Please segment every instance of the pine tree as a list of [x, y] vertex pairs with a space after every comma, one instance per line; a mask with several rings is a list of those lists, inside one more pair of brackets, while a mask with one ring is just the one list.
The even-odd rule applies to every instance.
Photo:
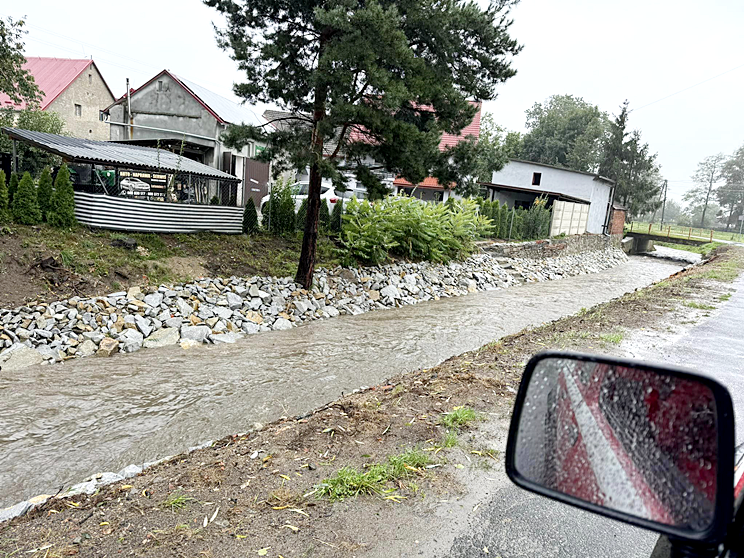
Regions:
[[35, 225], [41, 223], [41, 214], [39, 208], [37, 197], [36, 188], [30, 173], [26, 172], [20, 181], [12, 203], [12, 211], [15, 222], [26, 225]]
[[253, 198], [249, 198], [245, 206], [244, 211], [242, 225], [242, 232], [245, 234], [255, 234], [259, 231], [259, 227], [256, 207]]
[[330, 231], [335, 234], [340, 234], [342, 229], [343, 200], [341, 197], [336, 203], [331, 214], [330, 227]]
[[9, 205], [9, 198], [8, 189], [6, 183], [6, 176], [4, 171], [0, 169], [0, 223], [6, 222], [10, 220]]
[[295, 220], [295, 228], [298, 230], [304, 230], [306, 220], [307, 216], [307, 209], [308, 203], [307, 199], [304, 199], [301, 204], [297, 212]]
[[42, 216], [42, 220], [46, 221], [48, 218], [48, 214], [51, 208], [51, 205], [53, 193], [53, 181], [49, 167], [45, 167], [39, 179], [37, 190], [37, 196], [39, 208]]
[[8, 186], [9, 194], [8, 202], [9, 204], [9, 209], [12, 205], [13, 199], [18, 188], [20, 178], [16, 172], [12, 172], [10, 177], [9, 188]]
[[61, 228], [66, 228], [74, 226], [76, 222], [74, 211], [74, 192], [70, 177], [68, 168], [64, 163], [57, 174], [54, 184], [54, 192], [48, 219], [50, 225]]
[[330, 222], [330, 211], [328, 205], [328, 203], [324, 201], [324, 202], [320, 204], [319, 211], [319, 228], [322, 232], [327, 233], [329, 228]]

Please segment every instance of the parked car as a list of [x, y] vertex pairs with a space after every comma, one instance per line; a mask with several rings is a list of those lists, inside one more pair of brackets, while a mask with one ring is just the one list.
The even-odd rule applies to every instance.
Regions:
[[[333, 209], [335, 203], [340, 199], [348, 200], [355, 196], [358, 199], [366, 199], [367, 195], [366, 190], [354, 189], [349, 189], [342, 193], [337, 193], [332, 185], [324, 185], [321, 185], [321, 199], [325, 200], [329, 207], [329, 211]], [[292, 189], [292, 196], [295, 202], [295, 211], [299, 210], [302, 202], [308, 198], [309, 182], [298, 182], [289, 187]], [[265, 204], [270, 200], [270, 194], [262, 198], [260, 204], [260, 209], [263, 214]]]
[[120, 187], [123, 194], [128, 195], [134, 195], [135, 193], [148, 192], [150, 191], [150, 185], [140, 179], [132, 177], [133, 178], [125, 178], [120, 181]]

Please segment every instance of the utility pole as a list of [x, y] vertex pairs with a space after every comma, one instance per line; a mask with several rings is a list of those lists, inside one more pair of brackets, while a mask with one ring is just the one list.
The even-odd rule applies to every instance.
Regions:
[[665, 207], [667, 196], [668, 181], [664, 179], [664, 184], [663, 188], [664, 196], [663, 200], [662, 211], [660, 227], [660, 231], [663, 230], [664, 217], [665, 211]]
[[132, 140], [133, 132], [131, 124], [133, 124], [133, 120], [131, 114], [131, 95], [129, 78], [126, 78], [126, 84], [127, 106], [127, 118], [129, 121], [129, 139]]

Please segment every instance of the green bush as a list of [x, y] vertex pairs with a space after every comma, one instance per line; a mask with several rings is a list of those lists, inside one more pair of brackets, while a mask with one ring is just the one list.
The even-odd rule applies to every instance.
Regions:
[[[296, 217], [295, 224], [295, 228], [300, 231], [304, 231], [307, 218], [308, 200], [306, 197], [302, 202], [297, 212]], [[321, 200], [321, 205], [325, 204], [325, 200]]]
[[242, 225], [242, 232], [245, 234], [256, 234], [259, 230], [259, 225], [256, 207], [253, 198], [249, 198], [245, 206], [244, 211]]
[[38, 204], [36, 188], [30, 173], [26, 172], [21, 179], [14, 197], [12, 205], [12, 213], [15, 222], [26, 225], [35, 225], [41, 222], [41, 215]]
[[210, 200], [209, 205], [216, 206], [220, 205], [220, 200], [218, 196], [216, 195], [214, 195]]
[[54, 191], [50, 211], [47, 220], [53, 226], [60, 228], [68, 228], [74, 226], [76, 222], [74, 211], [75, 206], [73, 186], [70, 178], [69, 169], [65, 163], [60, 168], [54, 182]]
[[38, 182], [37, 191], [37, 196], [39, 208], [44, 221], [48, 220], [48, 214], [51, 208], [53, 192], [53, 181], [50, 169], [49, 167], [45, 167], [42, 172]]
[[264, 224], [271, 233], [278, 235], [293, 233], [295, 229], [295, 215], [293, 194], [290, 183], [283, 179], [278, 179], [272, 186], [268, 208], [264, 207], [264, 213], [268, 213], [268, 221], [264, 215]]
[[12, 202], [19, 185], [19, 177], [16, 172], [12, 172], [10, 178], [8, 190], [9, 190], [9, 208], [12, 207]]
[[4, 171], [0, 169], [0, 223], [4, 223], [10, 220], [9, 203], [9, 196], [8, 189], [6, 183], [6, 176]]
[[319, 208], [319, 230], [324, 232], [328, 232], [331, 218], [328, 203], [323, 199]]
[[329, 231], [333, 234], [337, 235], [341, 234], [343, 225], [342, 218], [344, 210], [343, 198], [339, 198], [337, 202], [335, 203], [332, 211], [330, 217]]
[[364, 262], [379, 264], [392, 255], [414, 260], [427, 260], [441, 262], [467, 255], [473, 251], [475, 239], [492, 234], [493, 229], [489, 218], [479, 213], [477, 203], [469, 200], [457, 201], [447, 204], [430, 204], [413, 198], [400, 196], [390, 196], [384, 200], [371, 205], [368, 201], [359, 202], [354, 199], [349, 201], [344, 219], [342, 239], [350, 256]]

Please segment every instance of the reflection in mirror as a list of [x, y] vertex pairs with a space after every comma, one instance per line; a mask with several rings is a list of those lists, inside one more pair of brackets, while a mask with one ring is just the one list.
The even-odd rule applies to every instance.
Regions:
[[665, 375], [661, 372], [572, 359], [550, 357], [538, 362], [528, 386], [517, 431], [514, 465], [519, 475], [536, 484], [587, 502], [649, 520], [694, 531], [702, 531], [711, 526], [714, 517], [717, 464], [717, 431], [714, 395], [707, 385], [693, 381]]

